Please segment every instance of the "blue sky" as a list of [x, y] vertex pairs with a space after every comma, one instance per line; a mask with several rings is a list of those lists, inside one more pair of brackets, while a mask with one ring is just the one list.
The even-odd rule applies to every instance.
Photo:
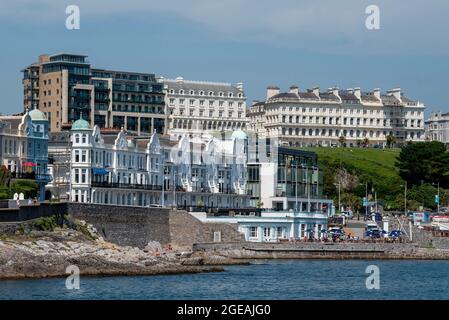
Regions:
[[[243, 81], [249, 104], [253, 99], [264, 99], [267, 85], [277, 85], [286, 91], [291, 84], [297, 84], [302, 90], [315, 86], [325, 89], [335, 85], [341, 88], [360, 86], [364, 91], [379, 87], [382, 91], [399, 86], [410, 97], [425, 102], [428, 115], [431, 110], [449, 111], [449, 36], [447, 32], [449, 28], [449, 1], [441, 0], [376, 1], [352, 0], [330, 0], [312, 1], [290, 0], [279, 1], [261, 0], [221, 0], [121, 1], [81, 0], [77, 1], [23, 0], [10, 1], [0, 0], [0, 35], [2, 42], [0, 53], [0, 85], [2, 97], [1, 113], [21, 112], [22, 108], [21, 68], [36, 60], [40, 53], [70, 52], [87, 54], [93, 66], [122, 70], [149, 72], [171, 78], [181, 75], [186, 79], [230, 82], [235, 83]], [[79, 5], [81, 13], [81, 30], [67, 30], [65, 26], [65, 7], [71, 4]], [[365, 29], [365, 7], [374, 3], [380, 7], [380, 30]]]

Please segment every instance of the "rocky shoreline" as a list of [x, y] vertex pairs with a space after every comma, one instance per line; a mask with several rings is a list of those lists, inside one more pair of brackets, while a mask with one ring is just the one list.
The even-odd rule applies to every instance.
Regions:
[[428, 260], [449, 260], [449, 250], [419, 247], [415, 244], [388, 245], [384, 244], [345, 244], [327, 245], [316, 243], [309, 243], [289, 245], [275, 244], [258, 244], [238, 243], [204, 244], [196, 246], [195, 251], [162, 250], [159, 243], [150, 243], [143, 249], [127, 246], [121, 246], [105, 241], [92, 230], [83, 232], [65, 228], [51, 231], [42, 231], [32, 230], [24, 234], [18, 233], [0, 236], [0, 280], [13, 279], [28, 279], [62, 277], [67, 277], [71, 274], [66, 271], [68, 266], [78, 266], [81, 276], [119, 276], [160, 275], [225, 271], [223, 267], [227, 265], [247, 265], [256, 260], [265, 259], [331, 259], [335, 260], [350, 259], [383, 259], [398, 260], [405, 259]]
[[190, 254], [174, 253], [168, 253], [158, 256], [153, 252], [133, 247], [125, 247], [106, 242], [101, 239], [93, 240], [76, 231], [65, 229], [51, 232], [43, 232], [35, 231], [25, 236], [18, 235], [0, 238], [0, 279], [25, 279], [59, 277], [67, 277], [70, 273], [66, 271], [67, 267], [73, 265], [78, 267], [82, 276], [108, 276], [153, 275], [210, 272], [221, 272], [224, 268], [197, 263], [189, 263]]

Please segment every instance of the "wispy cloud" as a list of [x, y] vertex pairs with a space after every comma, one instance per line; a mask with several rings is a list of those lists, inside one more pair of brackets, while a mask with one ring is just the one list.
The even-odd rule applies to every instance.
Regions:
[[[13, 2], [4, 0], [0, 0], [0, 19], [4, 22], [11, 21], [29, 24], [51, 23], [64, 18], [65, 7], [70, 4], [80, 5], [82, 19], [91, 19], [95, 17], [112, 18], [119, 15], [146, 14], [161, 14], [174, 15], [186, 21], [201, 25], [227, 39], [268, 43], [314, 51], [340, 53], [389, 54], [449, 54], [449, 38], [446, 32], [449, 28], [449, 2], [444, 0], [409, 0], [405, 1], [383, 0], [327, 0], [315, 1], [293, 0], [180, 0], [157, 1], [131, 0], [124, 1], [114, 0], [89, 0], [67, 1], [41, 0], [17, 0]], [[381, 30], [370, 31], [365, 28], [365, 7], [373, 3], [380, 7]]]

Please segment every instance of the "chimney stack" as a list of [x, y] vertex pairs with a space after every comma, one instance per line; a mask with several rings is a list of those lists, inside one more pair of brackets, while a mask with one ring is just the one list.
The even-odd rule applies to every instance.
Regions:
[[380, 88], [376, 88], [374, 89], [373, 90], [373, 94], [376, 98], [380, 100], [381, 98]]
[[179, 76], [178, 76], [175, 81], [180, 84], [184, 83], [184, 81], [183, 77]]
[[338, 97], [339, 95], [339, 91], [338, 87], [331, 87], [333, 88], [329, 88], [328, 91], [329, 92]]
[[236, 84], [237, 89], [241, 91], [243, 91], [243, 82], [240, 82]]
[[290, 88], [289, 92], [292, 93], [299, 94], [299, 87], [296, 85], [292, 85]]
[[267, 98], [266, 98], [267, 100], [276, 95], [280, 93], [280, 91], [279, 87], [275, 86], [268, 86], [267, 89]]
[[399, 88], [396, 88], [392, 89], [386, 92], [392, 95], [397, 99], [400, 101], [401, 101], [401, 89]]
[[354, 92], [353, 92], [356, 97], [360, 100], [361, 98], [361, 88], [359, 87], [355, 87], [354, 90]]
[[312, 87], [312, 91], [318, 98], [320, 94], [320, 88], [318, 87], [314, 87], [313, 89]]

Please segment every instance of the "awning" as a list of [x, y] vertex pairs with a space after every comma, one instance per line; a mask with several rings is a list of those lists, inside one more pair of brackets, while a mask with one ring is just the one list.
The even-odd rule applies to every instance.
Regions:
[[34, 163], [30, 162], [23, 162], [22, 165], [26, 167], [33, 167], [38, 166]]
[[107, 169], [99, 168], [92, 168], [93, 174], [105, 175], [110, 173], [108, 172], [110, 171], [105, 170]]

